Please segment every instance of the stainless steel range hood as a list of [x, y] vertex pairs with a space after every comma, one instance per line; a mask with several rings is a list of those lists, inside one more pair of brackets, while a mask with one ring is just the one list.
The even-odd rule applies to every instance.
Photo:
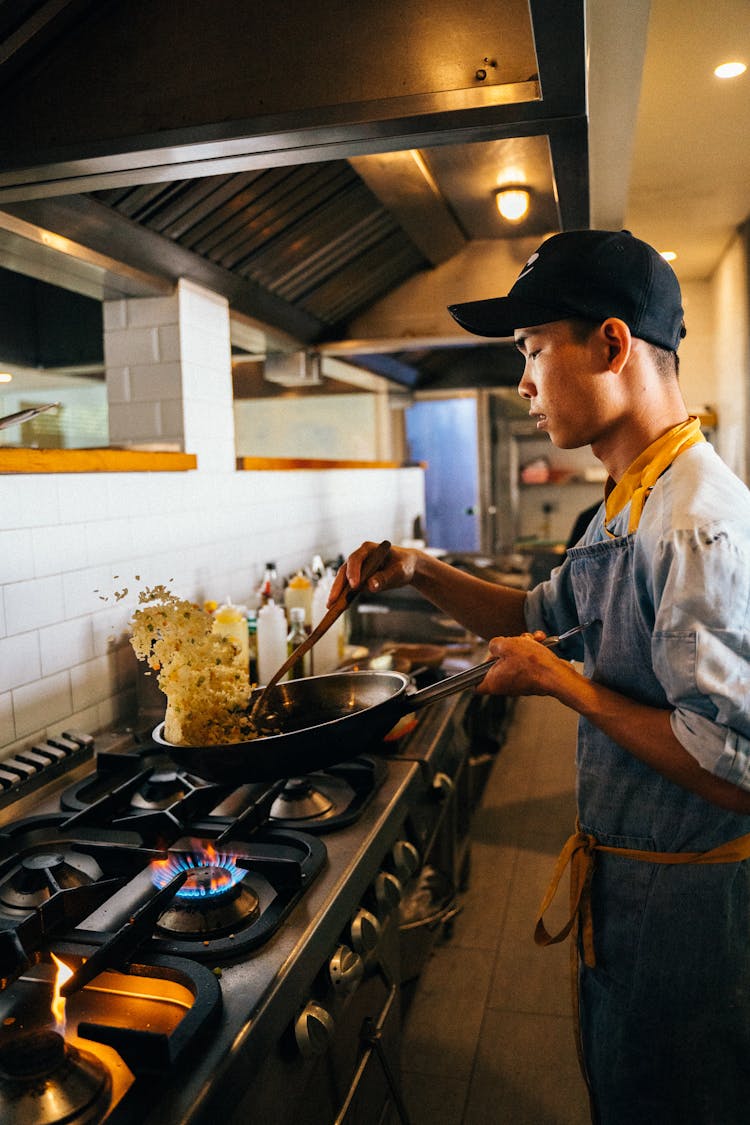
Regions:
[[[135, 0], [127, 5], [61, 2], [58, 19], [44, 22], [49, 6], [30, 0], [19, 10], [27, 15], [0, 46], [0, 85], [5, 109], [0, 124], [0, 229], [12, 221], [74, 241], [138, 277], [160, 286], [185, 275], [227, 296], [232, 309], [291, 339], [303, 352], [365, 333], [369, 338], [416, 335], [414, 325], [393, 326], [388, 297], [403, 292], [411, 307], [442, 302], [442, 317], [416, 336], [461, 339], [444, 310], [447, 300], [484, 295], [488, 248], [510, 280], [531, 246], [551, 230], [589, 225], [589, 187], [584, 1], [482, 0], [460, 10], [450, 1], [387, 0], [348, 8], [345, 22], [333, 0], [309, 7], [285, 0], [255, 20], [252, 7], [229, 0]], [[500, 223], [493, 198], [499, 183], [522, 179], [532, 191], [532, 213], [521, 231]]]

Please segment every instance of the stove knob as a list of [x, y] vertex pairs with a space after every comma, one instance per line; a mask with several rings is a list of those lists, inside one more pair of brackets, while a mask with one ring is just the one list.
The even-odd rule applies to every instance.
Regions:
[[432, 784], [432, 790], [439, 799], [443, 800], [448, 798], [454, 792], [455, 785], [452, 779], [446, 774], [442, 772], [437, 772], [434, 777]]
[[409, 840], [397, 840], [392, 849], [392, 858], [396, 874], [403, 885], [418, 871], [420, 864], [420, 857], [418, 849]]
[[381, 928], [377, 918], [371, 913], [362, 907], [354, 917], [351, 924], [351, 940], [353, 949], [360, 955], [365, 955], [375, 950], [380, 940]]
[[389, 913], [399, 907], [403, 894], [403, 889], [401, 883], [395, 875], [389, 872], [381, 871], [377, 876], [374, 883], [374, 887], [377, 904], [383, 912]]
[[333, 1039], [335, 1026], [333, 1018], [325, 1008], [314, 1002], [309, 1002], [302, 1011], [295, 1023], [294, 1032], [297, 1045], [300, 1052], [306, 1059], [325, 1053]]
[[346, 945], [341, 944], [336, 949], [329, 962], [329, 975], [333, 986], [336, 992], [346, 995], [354, 992], [362, 978], [364, 971], [364, 963], [360, 955]]

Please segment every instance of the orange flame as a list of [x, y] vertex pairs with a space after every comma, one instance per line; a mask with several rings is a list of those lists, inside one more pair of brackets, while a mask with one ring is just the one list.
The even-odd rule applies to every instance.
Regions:
[[61, 986], [73, 975], [73, 970], [52, 953], [50, 955], [57, 968], [55, 979], [51, 1009], [56, 1022], [56, 1028], [64, 1034], [66, 1003], [65, 998], [60, 995]]

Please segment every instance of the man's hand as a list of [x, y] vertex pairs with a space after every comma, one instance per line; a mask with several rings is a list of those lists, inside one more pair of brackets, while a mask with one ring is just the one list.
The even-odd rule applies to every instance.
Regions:
[[552, 650], [539, 643], [545, 639], [545, 633], [538, 631], [533, 634], [525, 633], [519, 636], [499, 636], [492, 639], [489, 644], [490, 655], [498, 659], [478, 686], [477, 691], [483, 694], [497, 694], [510, 696], [543, 695], [553, 694], [562, 661]]
[[[364, 587], [372, 593], [408, 585], [414, 577], [418, 554], [415, 550], [396, 547], [392, 546], [386, 558], [384, 565], [369, 578]], [[340, 568], [335, 578], [327, 604], [329, 608], [340, 594], [346, 579], [353, 589], [359, 586], [363, 564], [378, 544], [371, 541], [367, 541], [354, 551]]]

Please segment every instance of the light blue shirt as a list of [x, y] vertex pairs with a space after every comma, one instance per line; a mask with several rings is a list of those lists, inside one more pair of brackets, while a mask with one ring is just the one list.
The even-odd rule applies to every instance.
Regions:
[[[750, 791], [750, 492], [706, 442], [687, 449], [659, 479], [647, 501], [633, 545], [630, 585], [621, 595], [635, 599], [635, 609], [651, 638], [652, 673], [657, 678], [673, 711], [671, 722], [676, 738], [705, 770]], [[578, 622], [578, 613], [570, 580], [570, 562], [567, 558], [548, 580], [529, 593], [526, 603], [526, 627], [556, 633]], [[588, 546], [606, 539], [601, 508], [578, 545]], [[616, 535], [627, 536], [628, 505], [609, 527]], [[580, 641], [560, 654], [580, 659], [583, 649]]]

